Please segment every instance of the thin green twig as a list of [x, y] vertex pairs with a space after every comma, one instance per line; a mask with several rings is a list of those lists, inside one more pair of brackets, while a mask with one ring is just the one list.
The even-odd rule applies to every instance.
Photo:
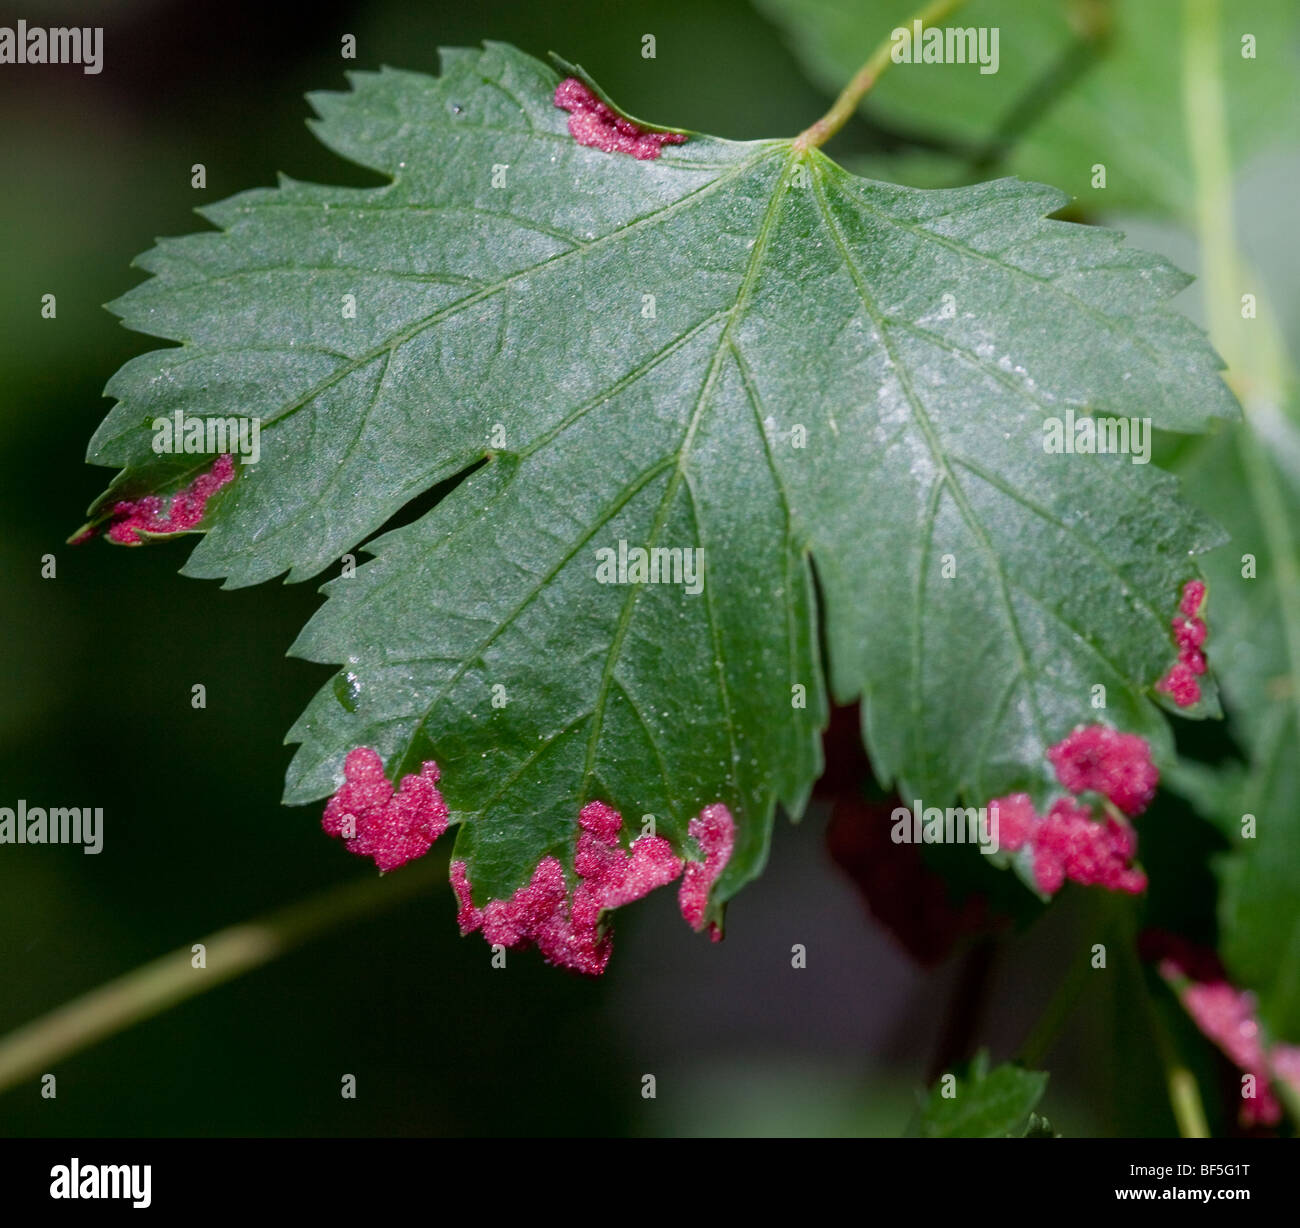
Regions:
[[[880, 44], [842, 91], [826, 114], [802, 132], [794, 141], [795, 148], [801, 151], [820, 146], [842, 128], [855, 111], [862, 99], [873, 87], [892, 62], [893, 37]], [[919, 21], [922, 29], [943, 23], [965, 0], [934, 0], [907, 23], [909, 30]]]
[[446, 878], [446, 864], [442, 859], [427, 860], [391, 876], [374, 877], [330, 889], [256, 919], [222, 929], [198, 940], [205, 949], [205, 968], [195, 968], [193, 946], [186, 945], [86, 993], [0, 1039], [0, 1092], [48, 1070], [60, 1061], [112, 1035], [278, 957], [297, 946], [345, 924], [408, 899]]

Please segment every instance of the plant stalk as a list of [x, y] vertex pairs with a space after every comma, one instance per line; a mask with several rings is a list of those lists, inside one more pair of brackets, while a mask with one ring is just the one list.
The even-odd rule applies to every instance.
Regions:
[[[842, 91], [828, 112], [796, 137], [793, 146], [798, 152], [819, 147], [839, 131], [854, 113], [861, 100], [873, 87], [892, 62], [893, 37], [880, 44]], [[965, 0], [934, 0], [908, 22], [908, 28], [914, 28], [914, 23], [919, 21], [923, 29], [943, 23]]]
[[446, 878], [446, 862], [436, 859], [405, 868], [397, 876], [376, 877], [335, 887], [253, 920], [222, 929], [199, 940], [205, 949], [205, 968], [195, 968], [193, 947], [183, 946], [84, 994], [0, 1039], [0, 1092], [34, 1076], [48, 1072], [55, 1064], [107, 1037], [268, 962], [311, 939], [406, 900]]

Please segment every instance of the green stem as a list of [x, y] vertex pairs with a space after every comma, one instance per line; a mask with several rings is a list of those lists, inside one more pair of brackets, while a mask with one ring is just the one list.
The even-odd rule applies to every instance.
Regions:
[[1159, 1008], [1150, 993], [1143, 970], [1138, 966], [1133, 972], [1140, 983], [1140, 991], [1150, 1026], [1162, 1063], [1169, 1100], [1181, 1138], [1209, 1138], [1210, 1133], [1197, 1083], [1193, 1074], [1180, 1060], [1166, 1024], [1159, 1014]]
[[998, 946], [993, 938], [985, 938], [976, 942], [963, 958], [954, 989], [945, 1014], [945, 1022], [926, 1076], [926, 1084], [931, 1084], [956, 1065], [969, 1059], [985, 1007]]
[[1198, 1085], [1192, 1072], [1182, 1061], [1159, 1006], [1152, 993], [1148, 974], [1138, 955], [1136, 917], [1132, 911], [1125, 911], [1119, 941], [1126, 958], [1128, 974], [1133, 981], [1147, 1020], [1149, 1032], [1155, 1044], [1163, 1070], [1167, 1095], [1181, 1138], [1211, 1138]]
[[1172, 1107], [1182, 1138], [1210, 1138], [1210, 1133], [1196, 1081], [1190, 1070], [1180, 1065], [1174, 1065], [1166, 1069], [1168, 1093]]
[[[794, 141], [795, 149], [801, 151], [820, 146], [841, 129], [856, 110], [863, 97], [871, 90], [892, 61], [893, 37], [880, 44], [843, 90], [825, 115], [802, 132]], [[934, 0], [907, 23], [907, 28], [912, 29], [918, 20], [923, 28], [943, 23], [965, 0]]]
[[1058, 987], [1021, 1047], [1017, 1058], [1028, 1069], [1038, 1068], [1051, 1049], [1077, 1001], [1089, 976], [1090, 968], [1087, 958], [1075, 960], [1068, 974]]
[[[1037, 1068], [1050, 1052], [1092, 973], [1090, 954], [1073, 962], [1068, 973], [1058, 986], [1018, 1051], [1018, 1060], [1027, 1068]], [[1111, 934], [1116, 924], [1116, 901], [1105, 893], [1097, 892], [1084, 896], [1082, 928], [1090, 928], [1091, 942], [1085, 938], [1083, 945], [1088, 952], [1096, 941], [1109, 947]]]
[[347, 923], [410, 898], [446, 878], [446, 863], [437, 858], [403, 870], [399, 875], [368, 879], [330, 889], [254, 920], [228, 927], [199, 940], [205, 948], [206, 968], [194, 968], [192, 946], [182, 947], [109, 982], [19, 1028], [0, 1041], [0, 1091], [49, 1070], [51, 1066], [109, 1036], [274, 959], [301, 944]]

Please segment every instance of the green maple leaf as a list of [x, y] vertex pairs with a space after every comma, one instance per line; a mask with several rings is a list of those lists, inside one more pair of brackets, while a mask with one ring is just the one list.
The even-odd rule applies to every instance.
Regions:
[[953, 1079], [947, 1086], [941, 1081], [932, 1089], [922, 1109], [919, 1133], [926, 1138], [1054, 1137], [1050, 1124], [1033, 1112], [1044, 1094], [1049, 1077], [1047, 1073], [1031, 1071], [1010, 1063], [1005, 1063], [989, 1071], [988, 1053], [982, 1050], [972, 1061], [965, 1077]]
[[[1052, 182], [1094, 209], [1135, 210], [1190, 221], [1195, 199], [1191, 137], [1183, 121], [1184, 90], [1205, 84], [1185, 81], [1187, 23], [1204, 17], [1182, 0], [970, 0], [947, 19], [951, 26], [999, 31], [997, 71], [984, 73], [971, 63], [904, 63], [892, 68], [864, 103], [865, 112], [897, 133], [923, 136], [935, 147], [877, 161], [895, 177], [929, 186], [966, 182], [981, 163], [1006, 172]], [[1232, 9], [1219, 42], [1227, 123], [1233, 147], [1243, 159], [1284, 143], [1294, 127], [1296, 74], [1300, 69], [1300, 16], [1292, 0], [1251, 0]], [[836, 92], [886, 30], [910, 27], [915, 0], [756, 0], [758, 8], [787, 31], [793, 49], [814, 80]], [[1107, 170], [1104, 189], [1095, 182], [1098, 164]]]
[[[650, 161], [576, 144], [553, 98], [560, 75], [509, 46], [446, 52], [440, 78], [395, 71], [354, 74], [352, 93], [313, 95], [323, 142], [392, 181], [372, 190], [283, 183], [201, 210], [219, 231], [161, 243], [140, 262], [153, 276], [113, 305], [127, 325], [183, 343], [130, 361], [107, 388], [119, 401], [91, 443], [90, 460], [124, 469], [91, 514], [102, 523], [120, 500], [181, 489], [213, 457], [154, 455], [150, 423], [173, 413], [261, 416], [261, 456], [211, 499], [185, 573], [238, 585], [315, 576], [435, 484], [462, 478], [428, 513], [366, 544], [374, 560], [328, 586], [329, 599], [292, 648], [298, 656], [344, 667], [295, 724], [286, 802], [308, 803], [337, 789], [349, 748], [374, 747], [394, 781], [435, 759], [477, 902], [509, 896], [548, 855], [572, 872], [578, 808], [599, 799], [693, 854], [686, 827], [703, 806], [722, 801], [737, 818], [736, 847], [712, 895], [709, 917], [763, 866], [775, 805], [800, 812], [818, 771], [827, 697], [864, 697], [865, 735], [878, 777], [927, 802], [1052, 786], [1045, 747], [1096, 714], [1094, 687], [1105, 686], [1107, 719], [1169, 747], [1153, 686], [1174, 658], [1169, 626], [1180, 588], [1216, 531], [1175, 497], [1175, 479], [1122, 456], [1044, 455], [1043, 417], [1073, 412], [1142, 417], [1184, 432], [1237, 412], [1202, 334], [1163, 302], [1188, 279], [1108, 232], [1045, 219], [1065, 201], [1056, 190], [1008, 179], [941, 193], [861, 180], [793, 141], [732, 142], [694, 134]], [[704, 551], [703, 585], [599, 583], [599, 559], [620, 546]], [[1193, 716], [1218, 710], [1212, 684]]]

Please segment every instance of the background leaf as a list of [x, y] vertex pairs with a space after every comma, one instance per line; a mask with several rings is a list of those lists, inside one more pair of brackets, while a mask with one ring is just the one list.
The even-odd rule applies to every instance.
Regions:
[[[1200, 249], [1175, 225], [1138, 223], [1135, 240], [1195, 271], [1207, 251], [1225, 251], [1232, 271], [1221, 302], [1207, 304], [1205, 281], [1182, 300], [1183, 309], [1199, 321], [1217, 306], [1216, 324], [1232, 362], [1231, 380], [1243, 390], [1246, 418], [1201, 438], [1166, 442], [1167, 463], [1181, 475], [1189, 498], [1223, 525], [1231, 540], [1203, 560], [1210, 587], [1208, 650], [1222, 679], [1226, 721], [1216, 738], [1183, 737], [1184, 752], [1165, 780], [1226, 837], [1232, 851], [1215, 859], [1219, 882], [1217, 946], [1233, 982], [1258, 996], [1261, 1018], [1278, 1040], [1300, 1040], [1300, 901], [1294, 887], [1300, 879], [1300, 815], [1294, 803], [1300, 789], [1294, 751], [1300, 740], [1300, 488], [1300, 412], [1296, 375], [1300, 352], [1300, 317], [1293, 291], [1300, 271], [1289, 235], [1294, 221], [1289, 203], [1300, 183], [1300, 162], [1293, 153], [1259, 160], [1238, 170], [1231, 196], [1235, 226], [1200, 237]], [[1167, 857], [1187, 862], [1195, 842], [1180, 825], [1171, 828]], [[1248, 289], [1257, 301], [1253, 317], [1243, 318], [1236, 291]], [[1255, 818], [1255, 836], [1243, 839], [1243, 816]]]
[[[924, 146], [873, 162], [906, 182], [940, 187], [1006, 173], [1052, 182], [1091, 210], [1136, 210], [1189, 221], [1193, 215], [1194, 189], [1190, 148], [1182, 123], [1182, 38], [1188, 7], [1182, 0], [971, 0], [950, 18], [949, 26], [999, 30], [997, 72], [985, 73], [968, 64], [893, 64], [864, 103], [864, 112], [898, 138], [917, 137]], [[1278, 116], [1289, 109], [1300, 64], [1300, 15], [1290, 0], [1253, 0], [1232, 10], [1222, 29], [1227, 115], [1234, 147], [1243, 160], [1290, 139]], [[834, 94], [892, 28], [907, 25], [917, 7], [908, 0], [755, 0], [759, 8], [786, 30], [793, 48], [813, 78]], [[1248, 33], [1256, 38], [1256, 58], [1242, 58], [1241, 38]], [[1104, 190], [1092, 184], [1096, 164], [1107, 168]]]

